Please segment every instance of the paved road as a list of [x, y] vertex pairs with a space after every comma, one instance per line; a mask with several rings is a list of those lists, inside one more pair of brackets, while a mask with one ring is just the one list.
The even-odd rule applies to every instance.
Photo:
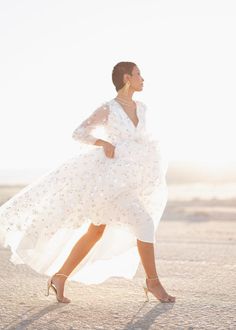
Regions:
[[54, 296], [44, 297], [47, 277], [36, 273], [25, 265], [15, 266], [8, 261], [10, 253], [7, 249], [0, 249], [0, 329], [98, 329], [116, 330], [140, 329], [144, 330], [165, 329], [236, 329], [236, 221], [212, 221], [180, 221], [163, 219], [160, 224], [158, 232], [158, 244], [156, 248], [157, 267], [161, 281], [168, 292], [176, 296], [176, 304], [161, 304], [153, 295], [150, 302], [145, 302], [145, 296], [142, 286], [144, 275], [141, 263], [133, 281], [114, 277], [99, 285], [86, 285], [75, 282], [67, 282], [65, 294], [73, 300], [69, 305], [56, 303]]

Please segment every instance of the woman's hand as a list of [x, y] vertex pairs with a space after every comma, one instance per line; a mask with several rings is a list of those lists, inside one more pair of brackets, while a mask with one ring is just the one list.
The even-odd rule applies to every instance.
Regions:
[[115, 146], [114, 146], [110, 143], [106, 141], [100, 139], [95, 142], [96, 145], [102, 146], [105, 154], [108, 158], [114, 158]]
[[111, 143], [108, 142], [105, 142], [103, 146], [104, 151], [106, 156], [109, 158], [114, 158], [115, 149], [115, 145], [114, 147]]

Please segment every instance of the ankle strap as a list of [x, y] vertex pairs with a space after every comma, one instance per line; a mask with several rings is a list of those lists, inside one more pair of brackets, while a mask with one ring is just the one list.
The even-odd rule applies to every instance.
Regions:
[[63, 276], [68, 277], [67, 275], [59, 273], [55, 273], [55, 275], [59, 275]]
[[148, 280], [153, 280], [158, 279], [158, 275], [157, 277], [151, 278], [145, 278]]

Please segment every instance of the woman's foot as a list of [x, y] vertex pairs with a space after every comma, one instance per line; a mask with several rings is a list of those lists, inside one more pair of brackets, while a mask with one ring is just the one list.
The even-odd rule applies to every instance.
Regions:
[[68, 303], [72, 301], [64, 296], [64, 287], [66, 279], [67, 276], [61, 276], [61, 275], [56, 273], [51, 277], [51, 281], [52, 285], [56, 288], [56, 293], [57, 299], [59, 302]]
[[162, 302], [175, 302], [175, 297], [172, 296], [167, 293], [160, 282], [158, 277], [154, 279], [150, 279], [146, 278], [146, 283], [148, 291], [149, 291], [158, 299]]

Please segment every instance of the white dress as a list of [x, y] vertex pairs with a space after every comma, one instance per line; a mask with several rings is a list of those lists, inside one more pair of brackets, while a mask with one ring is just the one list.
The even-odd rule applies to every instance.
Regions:
[[[145, 118], [147, 107], [142, 101], [136, 101], [136, 113], [139, 121], [136, 127], [122, 106], [113, 98], [99, 107], [75, 129], [72, 135], [78, 144], [78, 154], [25, 187], [0, 207], [0, 245], [11, 248], [11, 256], [10, 261], [15, 264], [26, 264], [39, 273], [51, 276], [61, 267], [77, 240], [84, 234], [91, 223], [97, 225], [106, 224], [102, 237], [73, 271], [68, 279], [85, 283], [100, 283], [112, 276], [117, 276], [132, 279], [136, 273], [140, 260], [137, 248], [137, 239], [147, 242], [156, 243], [156, 233], [159, 222], [166, 205], [168, 192], [166, 182], [167, 161], [162, 157], [159, 141], [152, 139], [150, 134], [146, 131]], [[106, 140], [115, 146], [114, 158], [107, 157], [102, 147], [93, 144], [100, 137], [92, 135], [92, 131], [100, 127], [105, 130]]]

